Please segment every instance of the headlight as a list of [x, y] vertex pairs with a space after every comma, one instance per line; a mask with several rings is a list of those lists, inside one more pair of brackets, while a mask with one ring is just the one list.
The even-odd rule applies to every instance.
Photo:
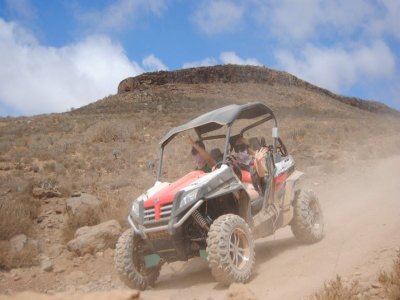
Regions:
[[137, 200], [133, 202], [131, 212], [132, 217], [137, 218], [139, 217], [139, 203]]
[[194, 201], [197, 199], [197, 196], [199, 189], [195, 189], [188, 192], [188, 193], [184, 195], [179, 204], [179, 208], [181, 208]]

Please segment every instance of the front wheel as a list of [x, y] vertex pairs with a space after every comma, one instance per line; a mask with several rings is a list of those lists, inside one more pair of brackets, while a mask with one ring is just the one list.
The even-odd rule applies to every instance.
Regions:
[[291, 228], [293, 233], [297, 240], [304, 243], [313, 243], [318, 241], [323, 238], [323, 233], [324, 225], [323, 214], [318, 200], [315, 194], [311, 191], [302, 191], [296, 191], [294, 202], [293, 201], [294, 213], [293, 219], [291, 222]]
[[227, 214], [221, 216], [214, 221], [209, 230], [207, 240], [207, 248], [209, 264], [212, 274], [217, 281], [222, 283], [228, 285], [234, 282], [245, 282], [249, 280], [254, 266], [255, 260], [254, 242], [249, 225], [239, 216], [232, 214]]
[[135, 235], [132, 229], [127, 229], [120, 237], [116, 245], [115, 258], [114, 256], [115, 263], [115, 267], [118, 272], [121, 281], [131, 288], [142, 290], [146, 289], [146, 287], [154, 284], [158, 277], [161, 269], [161, 264], [151, 268], [146, 268], [144, 260], [145, 244], [140, 236]]

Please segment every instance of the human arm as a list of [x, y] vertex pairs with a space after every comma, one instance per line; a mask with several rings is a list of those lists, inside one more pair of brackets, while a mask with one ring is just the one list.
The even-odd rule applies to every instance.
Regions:
[[206, 162], [209, 167], [212, 168], [216, 163], [215, 161], [209, 153], [195, 142], [193, 140], [189, 135], [188, 140], [188, 142], [199, 154]]
[[268, 148], [264, 147], [259, 150], [257, 150], [254, 156], [255, 160], [255, 164], [254, 165], [257, 173], [259, 177], [264, 177], [266, 176], [268, 172], [266, 164], [266, 153], [268, 152]]

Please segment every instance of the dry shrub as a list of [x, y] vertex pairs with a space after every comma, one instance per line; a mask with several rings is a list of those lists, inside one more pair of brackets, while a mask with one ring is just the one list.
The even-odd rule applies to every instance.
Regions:
[[66, 242], [67, 242], [74, 238], [75, 233], [78, 228], [86, 226], [92, 226], [96, 225], [100, 223], [100, 220], [99, 209], [89, 208], [77, 214], [69, 216], [65, 225], [63, 228], [63, 237]]
[[289, 138], [294, 141], [297, 142], [298, 142], [305, 137], [306, 133], [306, 130], [303, 128], [294, 128], [289, 134]]
[[392, 268], [391, 272], [387, 273], [388, 272], [382, 272], [379, 277], [379, 281], [382, 285], [384, 289], [385, 294], [385, 298], [393, 300], [398, 299], [400, 299], [400, 251], [399, 249], [397, 257], [394, 262]]
[[125, 224], [127, 221], [127, 216], [129, 212], [130, 208], [130, 201], [122, 201], [111, 197], [107, 195], [102, 200], [100, 206], [100, 211], [99, 213], [101, 221], [104, 222], [113, 219], [117, 220], [120, 224]]
[[[339, 300], [346, 299], [350, 300], [355, 299], [360, 299], [361, 289], [360, 285], [357, 281], [353, 281], [348, 285], [344, 284], [339, 276], [337, 274], [336, 280], [332, 280], [328, 282], [324, 283], [324, 287], [318, 292], [313, 295], [310, 299], [317, 300]], [[365, 296], [364, 299], [368, 299]]]
[[93, 137], [92, 141], [95, 142], [102, 142], [106, 143], [113, 142], [121, 138], [119, 132], [116, 127], [111, 124], [105, 124], [99, 128]]
[[33, 220], [37, 217], [39, 210], [39, 203], [28, 195], [24, 193], [21, 195], [15, 196], [11, 198], [0, 198], [0, 240], [7, 240], [16, 235], [22, 233], [27, 234], [32, 225]]
[[12, 250], [8, 241], [0, 241], [0, 269], [4, 269], [7, 270], [15, 268], [26, 267], [36, 265], [38, 264], [38, 251], [37, 247], [33, 244], [28, 244], [20, 251]]

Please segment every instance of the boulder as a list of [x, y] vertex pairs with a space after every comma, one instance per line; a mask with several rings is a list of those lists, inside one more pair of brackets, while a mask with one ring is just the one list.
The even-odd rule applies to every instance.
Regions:
[[114, 248], [121, 231], [121, 227], [119, 223], [115, 220], [111, 220], [94, 226], [87, 226], [79, 228], [75, 233], [74, 239], [68, 242], [67, 246], [68, 250], [77, 254], [81, 256], [88, 253], [93, 254], [100, 251], [110, 248]]
[[12, 251], [18, 253], [24, 251], [32, 251], [36, 253], [42, 252], [41, 251], [41, 247], [40, 243], [36, 240], [28, 238], [27, 236], [23, 234], [19, 234], [10, 239], [10, 251]]
[[53, 188], [47, 188], [49, 189], [39, 187], [35, 187], [32, 191], [32, 196], [35, 198], [42, 199], [58, 197], [61, 197], [62, 195], [57, 189]]
[[99, 208], [100, 202], [95, 196], [89, 194], [83, 193], [79, 195], [81, 196], [68, 198], [66, 201], [66, 210], [69, 216], [73, 216], [82, 215], [86, 213], [90, 210], [95, 210]]
[[49, 272], [53, 271], [54, 268], [53, 263], [49, 257], [45, 256], [44, 255], [41, 259], [40, 265], [42, 270], [42, 271]]
[[11, 249], [17, 252], [20, 252], [24, 248], [28, 241], [28, 240], [27, 236], [23, 234], [19, 234], [10, 239], [10, 243]]

